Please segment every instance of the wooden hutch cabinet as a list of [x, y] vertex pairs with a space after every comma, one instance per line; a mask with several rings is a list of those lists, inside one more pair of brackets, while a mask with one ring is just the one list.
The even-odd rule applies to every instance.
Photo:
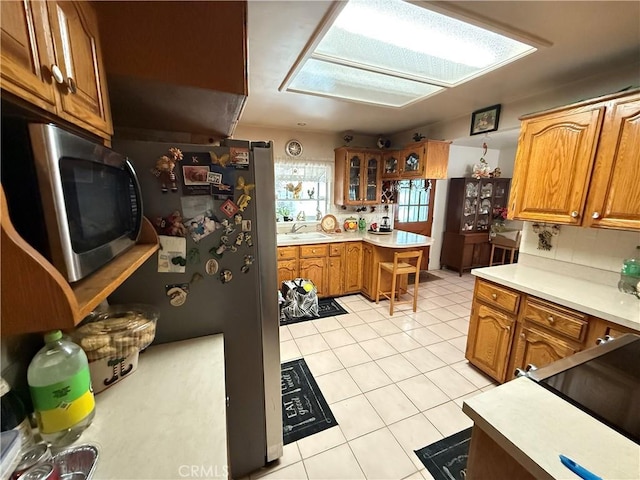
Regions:
[[427, 179], [443, 179], [447, 178], [448, 159], [449, 154], [450, 142], [433, 140], [423, 140], [423, 141], [407, 145], [403, 150], [396, 150], [384, 151], [382, 158], [382, 178], [386, 180], [396, 180], [422, 178]]
[[489, 231], [495, 210], [506, 207], [509, 193], [510, 179], [506, 178], [486, 178], [478, 179], [470, 178], [452, 178], [449, 184], [445, 231], [441, 257], [441, 266], [446, 266], [458, 271], [460, 276], [464, 270], [489, 265], [491, 247], [489, 241]]

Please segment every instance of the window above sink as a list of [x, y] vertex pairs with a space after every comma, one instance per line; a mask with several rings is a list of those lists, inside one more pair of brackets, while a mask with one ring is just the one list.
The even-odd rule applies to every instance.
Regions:
[[284, 159], [276, 159], [275, 166], [276, 215], [279, 222], [286, 221], [284, 217], [292, 221], [314, 221], [318, 220], [329, 211], [331, 203], [330, 194], [330, 183], [332, 178], [332, 163], [312, 160], [304, 161], [288, 161]]

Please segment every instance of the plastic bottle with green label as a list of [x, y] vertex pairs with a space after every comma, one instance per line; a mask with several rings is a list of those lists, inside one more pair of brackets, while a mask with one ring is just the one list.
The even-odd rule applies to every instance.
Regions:
[[632, 294], [640, 298], [640, 246], [637, 246], [633, 256], [624, 260], [621, 272], [621, 276], [618, 285], [618, 289], [623, 292]]
[[45, 334], [45, 345], [33, 358], [28, 368], [27, 377], [40, 434], [45, 441], [55, 446], [65, 446], [75, 441], [92, 422], [95, 411], [95, 403], [91, 383], [87, 357], [83, 350], [73, 342], [64, 339], [59, 329]]

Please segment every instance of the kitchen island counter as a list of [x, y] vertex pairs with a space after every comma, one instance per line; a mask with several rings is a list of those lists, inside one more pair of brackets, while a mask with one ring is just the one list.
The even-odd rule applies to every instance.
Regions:
[[[578, 477], [560, 463], [559, 454], [565, 455], [602, 478], [621, 479], [640, 479], [640, 448], [634, 442], [527, 378], [521, 377], [506, 383], [489, 391], [464, 401], [463, 410], [474, 422], [474, 432], [468, 465], [470, 475], [474, 470], [474, 461], [487, 461], [487, 455], [473, 458], [476, 429], [480, 429], [482, 434], [477, 438], [504, 452], [536, 479], [566, 479]], [[476, 472], [483, 472], [504, 466], [493, 464], [478, 465]], [[470, 478], [479, 478], [472, 474]]]
[[558, 304], [617, 324], [640, 332], [640, 300], [631, 295], [619, 292], [616, 287], [594, 282], [584, 278], [578, 278], [547, 270], [540, 269], [526, 264], [513, 264], [474, 269], [471, 273], [476, 276]]
[[396, 230], [385, 234], [366, 232], [349, 232], [329, 234], [325, 234], [325, 238], [305, 238], [304, 234], [279, 234], [277, 240], [277, 246], [289, 246], [310, 244], [361, 241], [380, 247], [400, 249], [422, 247], [426, 247], [430, 246], [434, 243], [434, 239], [430, 237], [401, 230]]
[[92, 424], [75, 444], [91, 443], [98, 446], [99, 457], [93, 478], [103, 480], [202, 478], [228, 478], [224, 359], [224, 337], [220, 334], [153, 346], [140, 355], [138, 368], [131, 376], [96, 396], [96, 414]]

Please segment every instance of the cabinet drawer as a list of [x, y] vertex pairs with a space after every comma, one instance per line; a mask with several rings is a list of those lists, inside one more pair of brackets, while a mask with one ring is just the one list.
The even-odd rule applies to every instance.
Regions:
[[587, 315], [560, 307], [537, 299], [527, 298], [524, 313], [524, 318], [529, 321], [545, 327], [553, 331], [557, 332], [577, 341], [582, 341], [585, 337], [588, 324]]
[[475, 295], [477, 299], [493, 306], [512, 313], [517, 313], [521, 296], [517, 293], [495, 285], [481, 280], [477, 280], [476, 291]]
[[294, 259], [298, 258], [298, 246], [289, 246], [287, 247], [278, 247], [278, 251], [277, 260], [283, 260]]
[[342, 256], [344, 252], [344, 244], [340, 243], [331, 243], [333, 244], [329, 244], [329, 255], [332, 256]]
[[324, 257], [328, 256], [329, 249], [327, 244], [317, 244], [313, 245], [306, 245], [300, 246], [300, 258]]

